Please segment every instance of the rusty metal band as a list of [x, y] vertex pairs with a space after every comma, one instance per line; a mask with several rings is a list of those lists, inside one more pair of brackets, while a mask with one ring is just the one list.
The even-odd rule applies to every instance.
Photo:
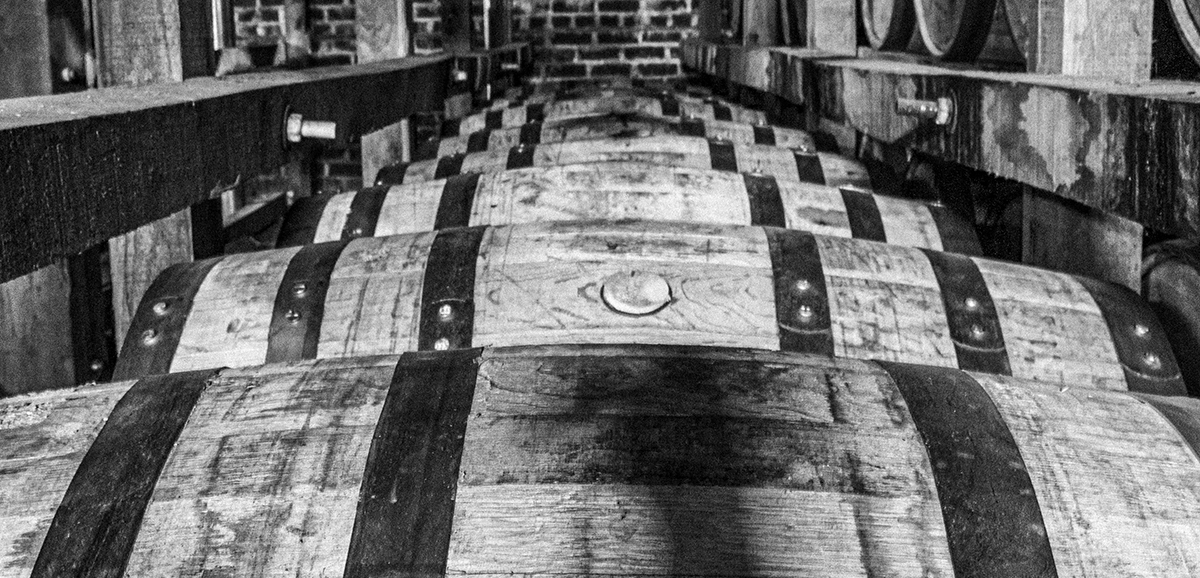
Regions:
[[795, 152], [794, 154], [798, 180], [802, 182], [820, 184], [824, 185], [826, 182], [821, 162], [819, 155], [812, 153]]
[[212, 269], [222, 258], [218, 257], [201, 261], [173, 265], [159, 274], [144, 295], [132, 320], [114, 369], [113, 380], [126, 380], [154, 374], [168, 373], [197, 292]]
[[344, 572], [345, 578], [364, 578], [386, 576], [445, 576], [465, 433], [475, 390], [481, 349], [470, 349], [461, 351], [404, 353], [397, 365], [372, 438], [365, 469]]
[[878, 362], [894, 381], [920, 434], [929, 458], [946, 529], [952, 563], [956, 576], [1000, 578], [1053, 578], [1057, 576], [1053, 553], [1037, 496], [1019, 448], [1002, 415], [986, 390], [968, 374], [954, 369], [884, 362]]
[[521, 128], [519, 140], [520, 144], [533, 145], [540, 144], [541, 140], [543, 125], [541, 122], [525, 123]]
[[807, 232], [768, 227], [764, 229], [767, 237], [773, 272], [776, 313], [781, 350], [833, 356], [834, 346], [826, 282], [818, 248], [814, 236]]
[[351, 202], [350, 209], [342, 228], [340, 239], [345, 240], [362, 237], [369, 237], [374, 235], [382, 208], [390, 190], [388, 186], [378, 186], [358, 190]]
[[1166, 333], [1148, 303], [1128, 288], [1112, 283], [1079, 276], [1075, 277], [1089, 293], [1101, 312], [1107, 326], [1119, 361], [1122, 367], [1129, 390], [1133, 392], [1164, 395], [1187, 395], [1186, 386]]
[[272, 363], [312, 359], [316, 357], [330, 277], [341, 253], [349, 241], [339, 241], [305, 246], [293, 256], [288, 265], [276, 293], [269, 329], [265, 362]]
[[997, 311], [986, 282], [974, 261], [968, 256], [922, 249], [931, 265], [940, 289], [950, 334], [955, 347], [959, 369], [1003, 375], [1012, 375], [1011, 369]]
[[31, 576], [37, 578], [104, 576], [124, 576], [145, 512], [163, 468], [198, 399], [219, 370], [205, 370], [143, 378], [135, 383], [117, 403], [80, 463], [55, 513], [34, 564]]
[[982, 255], [982, 249], [975, 230], [968, 220], [956, 214], [944, 206], [938, 205], [926, 205], [938, 231], [943, 250], [948, 252], [971, 255]]
[[774, 128], [769, 126], [753, 125], [754, 143], [760, 145], [764, 145], [775, 146], [777, 143]]
[[378, 171], [374, 185], [379, 186], [387, 185], [391, 186], [403, 184], [408, 169], [411, 163], [401, 162], [383, 168]]
[[707, 138], [707, 130], [705, 122], [700, 119], [690, 118], [680, 119], [679, 126], [680, 134], [684, 136], [689, 136]]
[[479, 247], [487, 227], [463, 227], [439, 231], [432, 244], [427, 261], [422, 288], [418, 341], [418, 350], [423, 351], [438, 349], [461, 349], [471, 347], [473, 335], [475, 273]]
[[887, 242], [885, 229], [879, 209], [873, 194], [857, 190], [843, 188], [840, 191], [853, 238], [881, 242]]
[[502, 110], [495, 110], [486, 112], [484, 116], [484, 128], [488, 130], [498, 129], [503, 127], [503, 120], [505, 112]]
[[510, 148], [507, 158], [506, 165], [506, 170], [529, 168], [533, 166], [534, 162], [534, 156], [537, 146], [521, 144], [517, 146]]
[[759, 175], [743, 174], [744, 185], [748, 196], [750, 211], [751, 225], [777, 227], [786, 227], [786, 219], [778, 183], [774, 177]]
[[285, 214], [276, 243], [277, 248], [300, 246], [313, 243], [328, 202], [332, 195], [318, 195], [297, 199]]
[[468, 226], [478, 184], [481, 175], [477, 172], [448, 178], [443, 187], [435, 219], [434, 229], [438, 230], [446, 228], [463, 227]]
[[441, 123], [440, 132], [440, 137], [448, 137], [459, 136], [461, 128], [462, 119], [458, 118], [452, 119], [443, 119]]
[[709, 139], [708, 142], [710, 157], [710, 165], [713, 170], [732, 172], [738, 172], [738, 163], [735, 149], [733, 144], [727, 141]]
[[463, 161], [465, 160], [465, 154], [457, 154], [440, 158], [437, 162], [433, 179], [442, 179], [461, 174]]
[[466, 152], [471, 153], [488, 151], [492, 129], [483, 129], [472, 133], [468, 137], [467, 148]]

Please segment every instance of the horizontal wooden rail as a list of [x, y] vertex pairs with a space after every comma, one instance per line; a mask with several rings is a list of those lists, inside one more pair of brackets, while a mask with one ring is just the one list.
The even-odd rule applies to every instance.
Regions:
[[337, 122], [337, 140], [344, 143], [418, 112], [442, 110], [452, 62], [449, 57], [425, 57], [383, 61], [370, 64], [240, 75], [222, 79], [206, 78], [135, 88], [115, 88], [72, 94], [0, 101], [0, 281], [12, 279], [109, 238], [174, 213], [243, 179], [273, 170], [288, 160], [284, 128], [286, 112], [296, 112], [309, 119]]
[[[871, 57], [852, 58], [798, 48], [764, 48], [692, 43], [683, 45], [683, 64], [690, 69], [806, 107], [812, 120], [841, 124], [873, 139], [899, 145], [1032, 186], [1139, 222], [1148, 227], [1183, 236], [1200, 236], [1200, 83], [1168, 81], [1128, 83], [1092, 78], [981, 71]], [[934, 120], [897, 112], [898, 99], [936, 102], [939, 98], [952, 100], [954, 111], [950, 124], [938, 125]]]

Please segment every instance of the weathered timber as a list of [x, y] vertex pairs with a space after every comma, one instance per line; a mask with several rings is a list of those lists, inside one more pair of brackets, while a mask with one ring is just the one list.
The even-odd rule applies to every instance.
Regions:
[[289, 210], [280, 230], [279, 247], [295, 246], [367, 236], [382, 236], [464, 226], [499, 225], [550, 221], [635, 219], [720, 224], [786, 227], [835, 236], [852, 237], [968, 254], [982, 254], [972, 224], [944, 207], [906, 199], [768, 177], [700, 169], [673, 168], [637, 163], [614, 162], [511, 170], [402, 185], [377, 187], [355, 192], [299, 199]]
[[0, 400], [0, 492], [11, 497], [0, 512], [0, 576], [121, 575], [176, 577], [222, 571], [244, 576], [353, 577], [397, 575], [826, 576], [833, 578], [986, 576], [990, 578], [1108, 575], [1139, 578], [1186, 577], [1200, 562], [1200, 461], [1196, 460], [1200, 401], [1055, 386], [948, 369], [730, 349], [617, 345], [473, 349], [298, 363], [168, 376]]
[[1200, 0], [1166, 0], [1169, 6], [1169, 11], [1181, 41], [1187, 51], [1193, 58], [1196, 64], [1200, 64]]
[[361, 65], [241, 75], [221, 80], [206, 78], [138, 88], [115, 88], [65, 95], [0, 101], [0, 280], [10, 279], [52, 262], [58, 256], [77, 253], [96, 243], [171, 214], [251, 176], [273, 171], [288, 160], [283, 133], [284, 112], [290, 110], [309, 118], [336, 121], [341, 142], [384, 127], [418, 111], [438, 110], [444, 101], [450, 61], [447, 57], [396, 60]]
[[46, 0], [4, 0], [0, 5], [0, 48], [0, 99], [50, 93], [52, 89], [51, 70], [51, 52], [47, 4]]
[[1024, 194], [1022, 246], [1022, 262], [1059, 271], [1099, 278], [1123, 285], [1135, 291], [1141, 291], [1141, 279], [1143, 227], [1137, 223], [1051, 195], [1029, 190]]
[[[1016, 47], [1025, 61], [1027, 72], [1102, 77], [1126, 81], [1145, 81], [1150, 79], [1154, 1], [1088, 0], [999, 0], [998, 4], [1003, 4], [1005, 20]], [[1171, 0], [1177, 4], [1191, 1], [1192, 15], [1200, 5], [1194, 0]]]
[[806, 46], [812, 48], [840, 54], [854, 54], [857, 44], [857, 0], [805, 0], [806, 10], [805, 26], [806, 30]]
[[355, 4], [355, 37], [358, 62], [363, 63], [407, 56], [410, 50], [409, 24], [406, 3], [402, 0], [362, 0]]
[[[118, 379], [159, 372], [263, 363], [280, 340], [315, 339], [316, 350], [291, 359], [338, 357], [444, 348], [562, 343], [619, 343], [717, 345], [810, 352], [986, 371], [1076, 387], [1180, 393], [1184, 390], [1168, 342], [1148, 306], [1128, 289], [1089, 279], [981, 258], [777, 228], [627, 221], [623, 222], [551, 222], [508, 226], [453, 228], [434, 232], [358, 239], [238, 255], [171, 268], [146, 296], [117, 366]], [[604, 294], [614, 275], [632, 275], [663, 288], [668, 304], [644, 316], [624, 313]], [[336, 263], [297, 278], [317, 252], [339, 251]], [[304, 335], [274, 330], [279, 322], [303, 329]], [[1135, 324], [1147, 328], [1133, 337]]]
[[[1200, 235], [1200, 83], [1157, 81], [1133, 84], [1090, 78], [976, 71], [890, 60], [837, 58], [804, 49], [764, 49], [685, 43], [682, 52], [686, 67], [740, 84], [734, 68], [749, 59], [766, 63], [751, 86], [808, 107], [813, 118], [844, 126], [883, 142], [895, 144], [1016, 181], [1138, 222], [1148, 227], [1183, 236]], [[956, 109], [953, 122], [946, 127], [895, 112], [896, 97], [927, 99], [952, 97]]]

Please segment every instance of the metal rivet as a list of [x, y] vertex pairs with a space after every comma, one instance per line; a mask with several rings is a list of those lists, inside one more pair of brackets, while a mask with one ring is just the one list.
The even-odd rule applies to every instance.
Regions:
[[811, 321], [815, 315], [815, 311], [813, 307], [807, 304], [803, 304], [798, 307], [797, 313], [799, 320], [803, 323], [807, 323]]
[[972, 336], [976, 339], [980, 339], [984, 338], [987, 334], [985, 330], [982, 326], [978, 324], [971, 325], [971, 332]]
[[92, 372], [97, 372], [101, 371], [104, 367], [104, 362], [98, 359], [93, 359], [89, 366]]
[[308, 289], [306, 283], [302, 282], [296, 282], [292, 288], [292, 292], [295, 297], [304, 297], [307, 293]]
[[356, 227], [350, 231], [350, 235], [354, 237], [362, 237], [364, 233], [363, 229], [360, 227]]
[[980, 303], [977, 298], [971, 297], [967, 297], [964, 301], [964, 305], [967, 309], [971, 310], [975, 310], [979, 307]]
[[1151, 352], [1148, 352], [1142, 356], [1142, 363], [1149, 368], [1155, 370], [1162, 369], [1162, 360], [1155, 354]]
[[445, 338], [440, 338], [434, 342], [434, 349], [440, 351], [444, 351], [449, 349], [450, 345], [449, 340]]
[[159, 336], [156, 330], [152, 329], [148, 329], [143, 332], [141, 336], [143, 344], [147, 346], [151, 346], [157, 343], [159, 339]]
[[769, 125], [766, 119], [759, 119], [756, 123], [757, 125], [761, 127]]
[[794, 284], [794, 290], [798, 293], [806, 293], [812, 289], [812, 285], [810, 281], [806, 279], [798, 279]]
[[153, 304], [152, 310], [155, 314], [160, 316], [165, 315], [169, 311], [170, 307], [170, 303], [167, 301], [159, 301]]
[[296, 324], [300, 321], [302, 317], [301, 313], [293, 309], [289, 309], [285, 315], [285, 319], [292, 324]]
[[1148, 337], [1150, 332], [1150, 328], [1146, 325], [1141, 323], [1137, 323], [1134, 327], [1134, 334], [1138, 337], [1144, 338]]
[[438, 316], [441, 320], [445, 321], [450, 319], [453, 315], [453, 307], [449, 304], [441, 304], [438, 309]]

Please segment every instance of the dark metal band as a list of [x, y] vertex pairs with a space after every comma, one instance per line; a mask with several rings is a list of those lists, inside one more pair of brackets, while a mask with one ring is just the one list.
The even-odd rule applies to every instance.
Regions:
[[276, 243], [277, 248], [300, 246], [313, 243], [328, 202], [332, 195], [319, 195], [297, 199], [285, 214]]
[[443, 137], [449, 137], [458, 136], [460, 133], [462, 119], [458, 118], [453, 119], [445, 119], [441, 121], [440, 136]]
[[795, 159], [799, 181], [824, 185], [826, 182], [819, 155], [812, 153], [807, 153], [795, 152]]
[[704, 121], [699, 119], [681, 119], [679, 123], [680, 130], [680, 134], [684, 136], [690, 136], [706, 138], [707, 134], [706, 125]]
[[325, 301], [331, 275], [341, 253], [349, 241], [339, 241], [305, 246], [293, 256], [286, 269], [276, 294], [269, 330], [265, 363], [273, 363], [316, 358], [323, 317]]
[[438, 160], [435, 170], [434, 179], [443, 179], [461, 174], [462, 165], [465, 158], [465, 154], [457, 154], [449, 156], [443, 157]]
[[31, 575], [36, 578], [103, 576], [123, 576], [149, 502], [164, 465], [201, 394], [219, 371], [205, 370], [144, 378], [133, 385], [116, 405], [80, 463], [54, 516], [37, 557]]
[[463, 227], [468, 226], [478, 183], [481, 175], [477, 172], [451, 177], [445, 181], [435, 219], [434, 229], [438, 230], [446, 228]]
[[732, 121], [733, 117], [732, 112], [730, 107], [714, 101], [711, 105], [713, 111], [714, 119], [722, 121]]
[[525, 123], [542, 123], [545, 119], [545, 103], [538, 103], [536, 104], [527, 105], [525, 109], [526, 113]]
[[506, 170], [510, 170], [528, 168], [532, 167], [534, 163], [534, 156], [536, 149], [536, 145], [528, 145], [522, 144], [510, 149], [506, 163]]
[[345, 240], [362, 237], [370, 237], [374, 234], [383, 205], [390, 190], [389, 186], [363, 188], [354, 195], [339, 239]]
[[487, 151], [489, 147], [490, 139], [493, 131], [489, 128], [471, 133], [468, 137], [467, 148], [466, 152], [471, 153]]
[[379, 417], [369, 450], [344, 573], [345, 578], [365, 578], [383, 576], [445, 576], [451, 531], [465, 433], [475, 390], [481, 349], [463, 351], [408, 353], [401, 355]]
[[540, 144], [541, 140], [543, 125], [541, 122], [525, 123], [521, 128], [519, 140], [520, 144], [533, 145]]
[[128, 380], [148, 375], [167, 373], [174, 358], [184, 326], [192, 308], [196, 294], [211, 270], [222, 258], [218, 257], [201, 261], [174, 265], [161, 272], [144, 295], [132, 320], [114, 369], [113, 380]]
[[1003, 375], [1012, 375], [997, 311], [985, 280], [974, 261], [968, 256], [922, 249], [931, 265], [940, 289], [951, 337], [955, 347], [959, 369]]
[[1052, 578], [1057, 576], [1053, 554], [1035, 490], [1016, 442], [993, 400], [978, 382], [962, 371], [946, 368], [879, 362], [894, 381], [923, 440], [932, 469], [945, 524], [955, 576], [1007, 578]]
[[777, 144], [774, 128], [769, 126], [754, 125], [753, 129], [755, 144], [774, 146]]
[[380, 169], [377, 173], [375, 183], [376, 186], [393, 186], [403, 184], [410, 163], [405, 162], [401, 162]]
[[879, 209], [873, 194], [857, 190], [844, 188], [840, 190], [853, 238], [887, 243], [886, 234]]
[[710, 157], [711, 169], [716, 170], [730, 172], [738, 172], [738, 163], [734, 145], [727, 141], [709, 139], [708, 142]]
[[480, 243], [487, 227], [464, 227], [439, 231], [430, 249], [424, 276], [421, 301], [418, 343], [418, 351], [439, 349], [461, 349], [471, 347], [473, 334], [475, 270]]
[[743, 178], [748, 197], [751, 216], [751, 225], [777, 227], [786, 227], [786, 220], [785, 213], [778, 184], [775, 177], [745, 174]]
[[662, 96], [659, 98], [661, 115], [669, 117], [677, 117], [681, 115], [679, 100], [672, 96]]
[[982, 249], [975, 229], [967, 220], [943, 206], [937, 205], [926, 205], [937, 228], [942, 245], [942, 250], [947, 252], [971, 255], [982, 255]]
[[768, 227], [764, 229], [768, 241], [774, 280], [776, 313], [780, 339], [780, 350], [787, 351], [820, 354], [831, 356], [835, 353], [826, 283], [819, 252], [814, 236], [807, 232]]
[[1186, 386], [1166, 333], [1149, 305], [1134, 292], [1122, 286], [1107, 282], [1079, 276], [1074, 276], [1088, 291], [1103, 315], [1130, 391], [1141, 393], [1165, 395], [1187, 395]]
[[503, 120], [505, 111], [501, 109], [502, 110], [496, 110], [485, 112], [485, 130], [491, 130], [503, 128]]

